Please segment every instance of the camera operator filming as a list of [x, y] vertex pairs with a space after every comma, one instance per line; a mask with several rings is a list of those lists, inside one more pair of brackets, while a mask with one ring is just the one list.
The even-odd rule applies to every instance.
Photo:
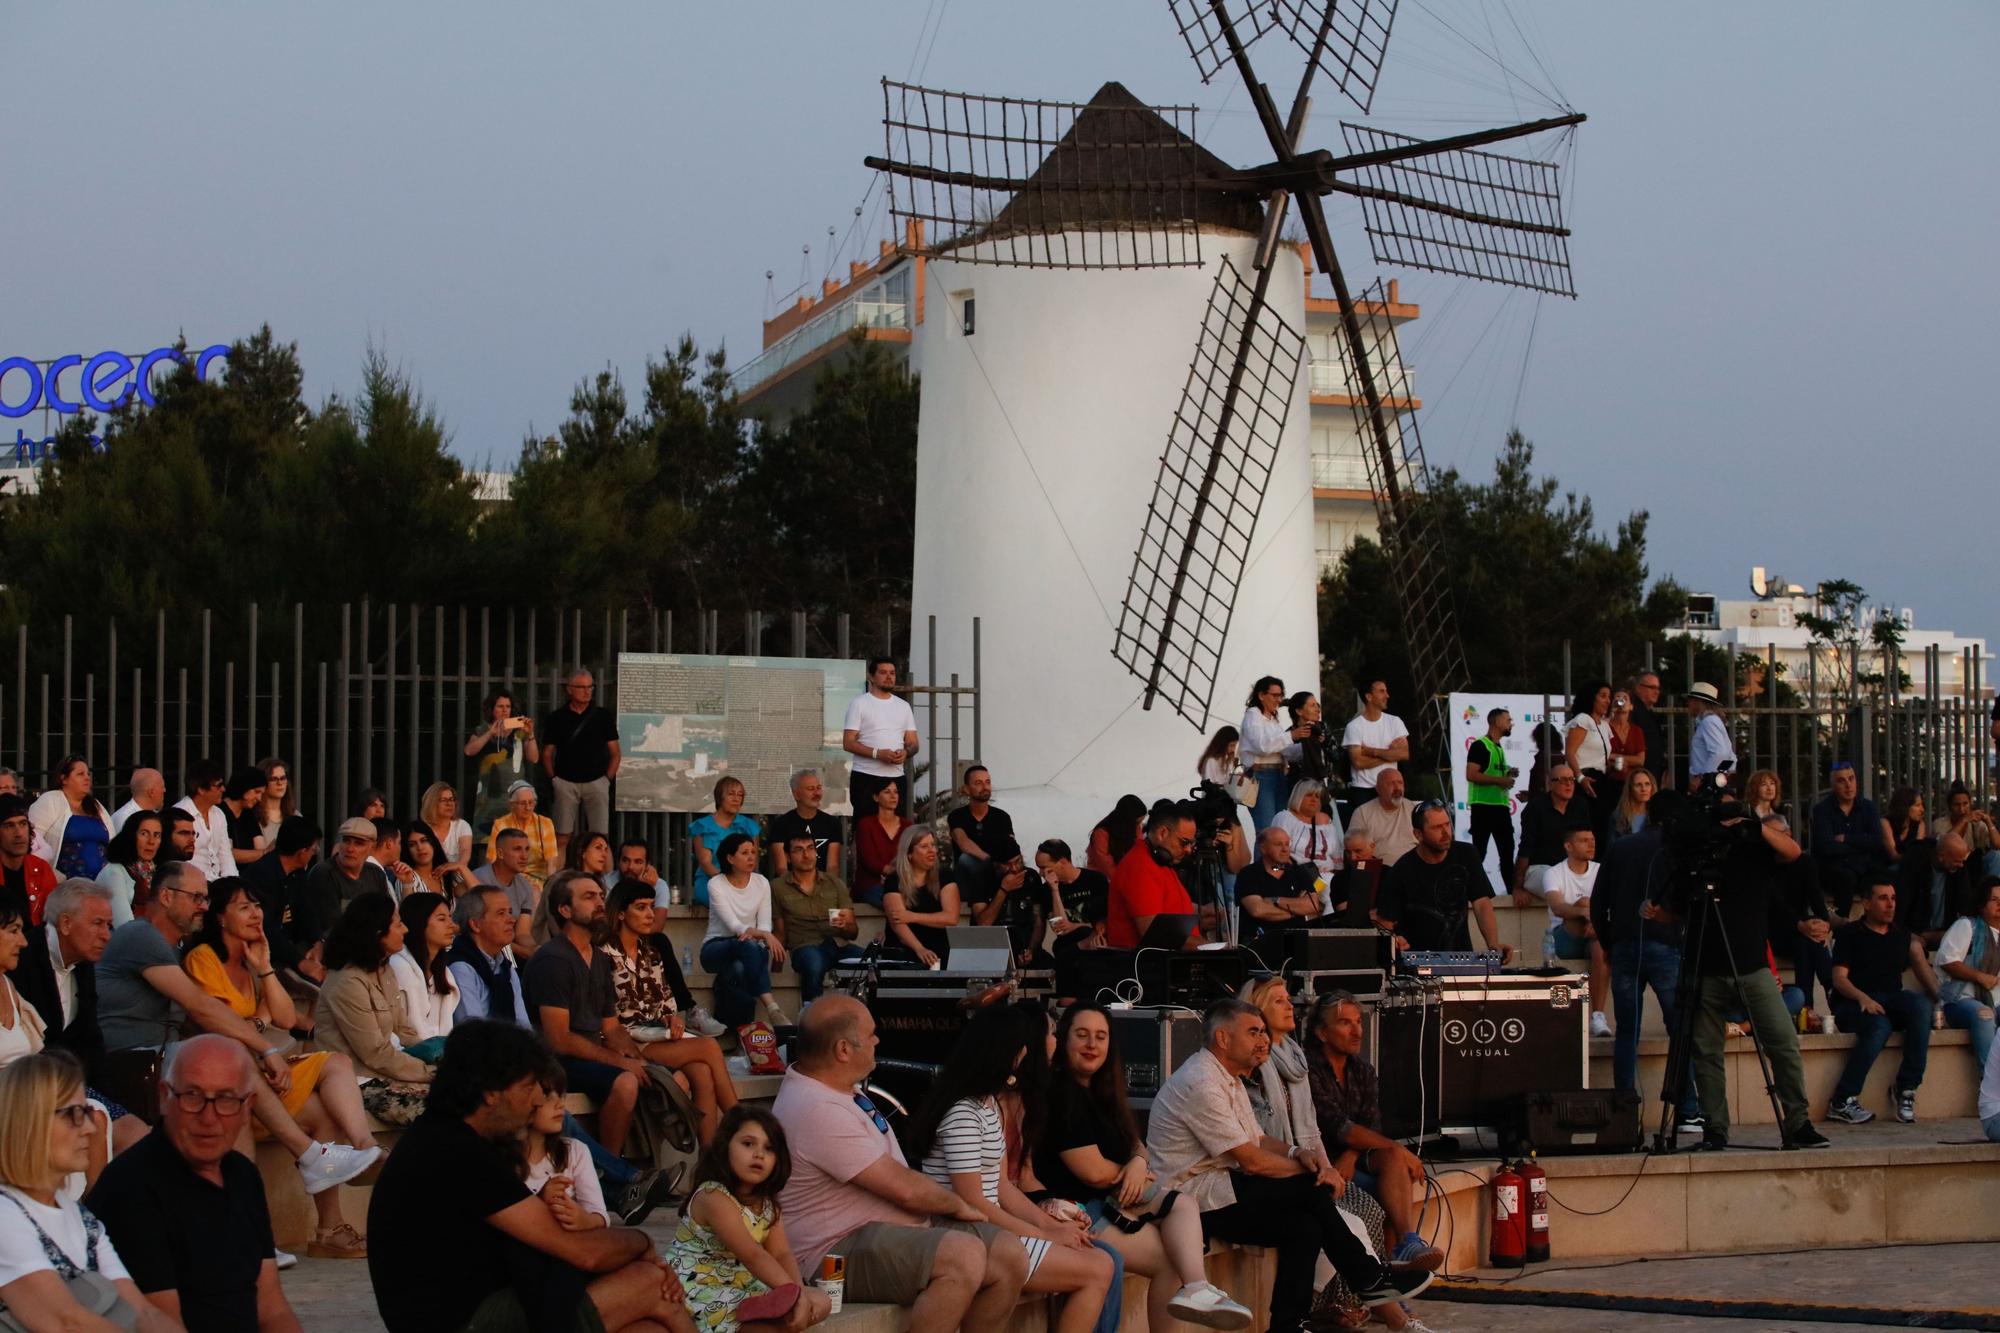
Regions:
[[[1824, 1148], [1830, 1144], [1810, 1123], [1798, 1037], [1765, 956], [1775, 905], [1787, 882], [1780, 870], [1802, 854], [1781, 816], [1755, 817], [1728, 786], [1729, 759], [1707, 774], [1697, 794], [1681, 803], [1664, 832], [1669, 872], [1663, 903], [1647, 903], [1640, 912], [1644, 922], [1685, 922], [1686, 940], [1675, 1031], [1662, 1093], [1672, 1118], [1691, 1071], [1705, 1121], [1702, 1150], [1718, 1150], [1728, 1146], [1729, 1114], [1724, 1059], [1726, 1014], [1738, 1005], [1748, 1017], [1785, 1149]], [[1663, 1128], [1662, 1141], [1671, 1146], [1672, 1130]], [[1784, 904], [1796, 918], [1801, 904]]]

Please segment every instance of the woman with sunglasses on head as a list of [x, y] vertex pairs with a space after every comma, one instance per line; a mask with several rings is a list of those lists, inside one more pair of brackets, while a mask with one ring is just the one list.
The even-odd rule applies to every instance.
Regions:
[[84, 1169], [101, 1126], [85, 1098], [82, 1068], [65, 1052], [48, 1052], [19, 1058], [0, 1071], [0, 1122], [8, 1126], [8, 1138], [0, 1153], [0, 1314], [11, 1328], [35, 1329], [129, 1328], [145, 1333], [182, 1329], [182, 1325], [149, 1303], [128, 1274], [101, 1222], [61, 1189], [67, 1177]]

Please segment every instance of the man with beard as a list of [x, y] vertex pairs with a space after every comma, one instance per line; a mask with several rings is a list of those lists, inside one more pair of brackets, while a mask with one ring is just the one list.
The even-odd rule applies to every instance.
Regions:
[[1412, 816], [1418, 843], [1384, 879], [1373, 913], [1378, 925], [1396, 935], [1398, 948], [1470, 950], [1471, 942], [1466, 922], [1467, 906], [1476, 917], [1488, 948], [1498, 947], [1504, 963], [1512, 959], [1512, 946], [1500, 944], [1491, 897], [1482, 868], [1468, 844], [1454, 842], [1451, 811], [1439, 801], [1425, 801]]
[[197, 840], [193, 813], [174, 805], [161, 812], [165, 821], [164, 837], [157, 860], [161, 863], [172, 861], [188, 861], [194, 858]]
[[1196, 908], [1175, 868], [1185, 860], [1195, 843], [1195, 822], [1189, 805], [1162, 799], [1149, 812], [1144, 839], [1134, 843], [1114, 869], [1107, 907], [1106, 942], [1112, 948], [1137, 949], [1143, 944], [1185, 948], [1198, 947]]
[[613, 965], [609, 954], [598, 946], [608, 927], [605, 892], [594, 878], [574, 871], [555, 874], [544, 889], [550, 921], [557, 927], [526, 967], [523, 977], [533, 1014], [545, 1041], [567, 1074], [569, 1089], [591, 1096], [599, 1106], [598, 1140], [613, 1154], [622, 1153], [646, 1066], [640, 1048], [618, 1019]]

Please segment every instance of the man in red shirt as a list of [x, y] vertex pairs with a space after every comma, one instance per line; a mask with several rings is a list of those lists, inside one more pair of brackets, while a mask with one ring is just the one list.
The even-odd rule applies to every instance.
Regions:
[[1185, 918], [1183, 949], [1195, 947], [1196, 908], [1174, 868], [1193, 850], [1196, 823], [1185, 804], [1162, 800], [1149, 813], [1144, 840], [1134, 844], [1116, 866], [1111, 879], [1106, 926], [1106, 943], [1111, 948], [1136, 949], [1158, 917]]

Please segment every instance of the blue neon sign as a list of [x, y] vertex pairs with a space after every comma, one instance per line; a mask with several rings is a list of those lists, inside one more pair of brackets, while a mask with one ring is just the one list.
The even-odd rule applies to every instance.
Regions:
[[[135, 393], [144, 406], [156, 405], [151, 381], [162, 363], [193, 364], [197, 378], [205, 380], [212, 362], [229, 356], [228, 345], [214, 345], [194, 353], [170, 347], [157, 348], [137, 359], [117, 351], [105, 351], [88, 358], [73, 354], [57, 358], [46, 366], [22, 356], [0, 360], [0, 417], [17, 419], [39, 410], [71, 415], [86, 410], [106, 414], [130, 401]], [[66, 388], [62, 379], [69, 371], [77, 371]], [[25, 377], [25, 393], [15, 386]]]

